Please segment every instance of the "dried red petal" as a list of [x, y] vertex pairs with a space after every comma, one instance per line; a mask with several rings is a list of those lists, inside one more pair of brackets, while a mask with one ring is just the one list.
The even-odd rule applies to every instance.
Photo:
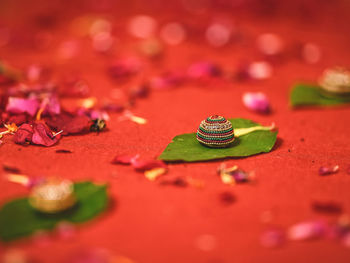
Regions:
[[136, 159], [134, 158], [131, 163], [136, 170], [141, 172], [149, 170], [156, 168], [167, 168], [166, 164], [162, 161], [158, 160], [140, 160], [136, 158]]
[[200, 62], [192, 64], [189, 68], [187, 72], [187, 75], [192, 79], [204, 79], [221, 76], [222, 72], [221, 68], [218, 66], [212, 63], [207, 61], [202, 61], [204, 62]]
[[319, 171], [319, 175], [323, 176], [328, 175], [330, 175], [338, 172], [339, 168], [339, 167], [337, 164], [336, 166], [330, 167], [320, 167]]
[[227, 192], [222, 192], [219, 196], [220, 201], [225, 205], [229, 205], [233, 204], [236, 200], [236, 198], [231, 192], [225, 191]]
[[28, 124], [25, 124], [21, 125], [13, 137], [14, 142], [18, 144], [23, 144], [30, 143], [32, 140], [32, 138], [34, 131], [32, 126]]
[[289, 239], [294, 240], [308, 240], [315, 239], [323, 237], [326, 233], [327, 229], [327, 224], [326, 224], [322, 221], [305, 221], [307, 222], [302, 222], [291, 226], [288, 230], [288, 235]]
[[263, 246], [269, 248], [274, 248], [282, 246], [285, 242], [285, 233], [282, 229], [276, 228], [270, 228], [272, 229], [268, 229], [262, 233], [260, 240], [262, 245]]
[[21, 114], [18, 114], [9, 116], [7, 120], [5, 121], [8, 123], [15, 123], [16, 125], [20, 125], [27, 122], [29, 118], [27, 117], [30, 117], [26, 114], [25, 113]]
[[34, 144], [46, 146], [51, 146], [57, 143], [59, 140], [61, 136], [59, 133], [57, 136], [53, 136], [52, 132], [51, 131], [45, 124], [41, 123], [35, 123], [33, 126], [34, 133], [33, 134], [32, 139], [32, 143]]
[[317, 212], [334, 214], [338, 214], [342, 213], [343, 209], [341, 205], [341, 204], [334, 202], [330, 201], [326, 202], [318, 201], [314, 201], [311, 205], [313, 210]]
[[42, 108], [44, 109], [42, 114], [45, 115], [51, 115], [60, 114], [61, 110], [60, 104], [59, 101], [57, 94], [53, 93], [51, 93], [48, 97], [44, 99], [41, 105]]
[[53, 116], [50, 118], [45, 118], [45, 121], [48, 126], [55, 131], [59, 132], [59, 131], [63, 130], [63, 135], [80, 133], [87, 132], [91, 124], [90, 119], [86, 116], [85, 115], [77, 116], [71, 115], [67, 113], [61, 113], [63, 114]]
[[133, 161], [136, 157], [137, 159], [137, 154], [136, 156], [126, 155], [119, 155], [115, 157], [114, 158], [112, 161], [113, 164], [123, 164], [130, 165]]

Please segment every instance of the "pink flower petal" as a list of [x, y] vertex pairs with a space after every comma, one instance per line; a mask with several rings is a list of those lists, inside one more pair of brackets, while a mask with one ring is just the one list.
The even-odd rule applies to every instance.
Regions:
[[319, 170], [319, 175], [323, 176], [328, 175], [330, 175], [338, 172], [339, 168], [339, 167], [340, 166], [336, 165], [332, 167], [320, 167]]
[[304, 222], [291, 226], [288, 230], [288, 235], [289, 239], [294, 240], [308, 240], [320, 238], [324, 236], [326, 232], [327, 228], [327, 226], [324, 222], [320, 221], [311, 221], [309, 222]]
[[188, 77], [192, 79], [205, 79], [215, 77], [217, 77], [221, 75], [222, 71], [218, 66], [210, 62], [205, 61], [203, 62], [199, 62], [191, 65], [188, 70], [187, 73]]
[[34, 132], [32, 138], [32, 143], [37, 145], [50, 146], [51, 146], [55, 144], [58, 142], [61, 136], [59, 133], [57, 136], [53, 136], [53, 135], [51, 131], [45, 124], [41, 123], [35, 123], [33, 126], [33, 128]]
[[259, 113], [266, 114], [270, 112], [270, 104], [265, 94], [261, 92], [247, 92], [243, 94], [243, 99], [242, 97], [243, 103], [247, 108], [251, 110]]
[[7, 107], [6, 105], [6, 110], [7, 112], [16, 114], [21, 113], [27, 113], [32, 116], [34, 116], [38, 110], [39, 108], [39, 101], [35, 98], [31, 99], [33, 98], [27, 99], [23, 98], [9, 97]]
[[249, 65], [247, 69], [249, 75], [252, 79], [261, 80], [266, 79], [271, 77], [273, 71], [272, 67], [268, 62], [262, 61], [257, 61], [259, 62], [254, 62]]
[[139, 157], [137, 156], [139, 155], [134, 156], [130, 155], [119, 155], [115, 157], [114, 158], [112, 161], [113, 164], [128, 164], [126, 165], [132, 164], [133, 160]]
[[40, 108], [44, 108], [42, 115], [53, 115], [60, 114], [61, 110], [61, 109], [58, 97], [55, 93], [52, 93], [42, 101], [41, 106]]

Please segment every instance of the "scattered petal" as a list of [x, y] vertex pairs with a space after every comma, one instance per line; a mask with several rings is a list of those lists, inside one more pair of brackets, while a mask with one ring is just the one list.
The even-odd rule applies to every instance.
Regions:
[[250, 172], [248, 173], [238, 168], [238, 166], [236, 165], [230, 168], [226, 168], [226, 164], [221, 164], [218, 169], [218, 172], [220, 176], [222, 182], [225, 184], [234, 185], [232, 184], [249, 182], [254, 178], [254, 172]]
[[343, 209], [341, 205], [341, 204], [334, 202], [330, 201], [326, 202], [318, 201], [313, 201], [311, 205], [312, 209], [316, 212], [331, 214], [338, 214], [342, 213]]
[[16, 166], [11, 166], [4, 164], [3, 165], [3, 170], [6, 172], [10, 173], [19, 174], [21, 173], [19, 168], [15, 167]]
[[80, 116], [76, 116], [66, 113], [61, 113], [63, 114], [53, 116], [50, 118], [45, 118], [45, 121], [47, 125], [55, 131], [59, 131], [63, 130], [63, 135], [74, 134], [83, 133], [88, 131], [91, 124], [91, 120], [86, 116], [84, 115]]
[[131, 160], [131, 162], [132, 166], [138, 171], [144, 172], [145, 171], [157, 168], [162, 168], [167, 169], [167, 168], [166, 164], [162, 161], [158, 160], [139, 160], [139, 158], [135, 158]]
[[114, 158], [112, 161], [113, 164], [126, 164], [128, 165], [133, 163], [135, 159], [136, 159], [140, 156], [138, 155], [133, 156], [129, 155], [119, 155], [115, 157]]
[[320, 176], [324, 176], [334, 174], [338, 172], [339, 168], [339, 167], [340, 166], [336, 165], [332, 167], [320, 167], [319, 170], [319, 174]]
[[14, 142], [18, 144], [23, 144], [30, 143], [32, 140], [32, 138], [34, 131], [32, 126], [28, 124], [25, 124], [21, 125], [13, 137]]
[[148, 170], [144, 172], [145, 177], [149, 180], [152, 181], [156, 180], [157, 178], [163, 175], [168, 171], [166, 170], [168, 169], [160, 167], [162, 168], [155, 168]]
[[270, 113], [270, 105], [269, 101], [267, 97], [264, 93], [260, 92], [247, 92], [243, 94], [243, 99], [242, 97], [243, 103], [247, 108], [251, 110], [259, 113], [266, 114]]
[[312, 221], [308, 222], [304, 222], [296, 224], [288, 228], [288, 238], [291, 240], [310, 240], [320, 238], [324, 236], [325, 235], [327, 226], [324, 222], [320, 221]]
[[42, 123], [37, 123], [33, 125], [33, 130], [32, 143], [37, 145], [50, 146], [51, 146], [57, 143], [59, 140], [61, 136], [59, 133], [57, 136], [54, 136], [50, 129], [44, 124]]
[[214, 77], [217, 77], [221, 75], [222, 71], [218, 66], [210, 62], [205, 61], [203, 62], [199, 62], [191, 65], [188, 70], [187, 73], [188, 76], [192, 79], [198, 80], [199, 79], [206, 79]]
[[72, 153], [72, 151], [64, 149], [59, 149], [54, 152], [58, 153]]
[[138, 124], [142, 125], [147, 123], [147, 120], [141, 117], [136, 116], [132, 113], [129, 111], [124, 111], [124, 112], [123, 116], [119, 117], [119, 120], [130, 120]]
[[271, 65], [267, 62], [261, 61], [259, 62], [254, 62], [249, 65], [247, 70], [249, 75], [252, 79], [262, 80], [271, 77], [273, 71]]
[[29, 99], [13, 97], [9, 97], [7, 106], [6, 107], [6, 111], [10, 113], [16, 114], [23, 113], [27, 113], [32, 116], [36, 116], [35, 115], [39, 108], [39, 101], [35, 98], [29, 98]]
[[41, 104], [40, 108], [44, 109], [43, 110], [42, 114], [45, 115], [56, 115], [61, 113], [61, 109], [59, 101], [57, 94], [53, 93], [49, 94], [44, 98]]
[[222, 192], [219, 196], [220, 201], [225, 205], [229, 205], [233, 204], [236, 200], [236, 197], [230, 192]]
[[164, 185], [171, 185], [179, 187], [187, 187], [188, 185], [188, 183], [186, 179], [181, 177], [178, 177], [172, 180], [164, 180], [159, 184]]

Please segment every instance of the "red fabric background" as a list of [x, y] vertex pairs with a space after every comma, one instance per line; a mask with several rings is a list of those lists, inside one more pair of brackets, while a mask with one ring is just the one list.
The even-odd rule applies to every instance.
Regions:
[[[167, 47], [165, 57], [144, 74], [144, 79], [166, 69], [187, 67], [191, 63], [198, 60], [210, 60], [218, 63], [228, 70], [233, 69], [241, 59], [256, 60], [258, 56], [254, 48], [254, 39], [259, 33], [270, 32], [279, 34], [288, 45], [299, 40], [315, 42], [322, 48], [323, 56], [319, 63], [311, 66], [293, 58], [275, 67], [273, 77], [263, 82], [230, 83], [214, 86], [187, 84], [177, 89], [152, 92], [149, 98], [137, 102], [134, 113], [147, 119], [147, 125], [139, 125], [129, 121], [118, 121], [118, 115], [113, 115], [108, 125], [109, 130], [103, 133], [64, 137], [55, 147], [46, 148], [33, 146], [25, 147], [13, 144], [10, 137], [6, 137], [0, 149], [0, 163], [18, 167], [27, 175], [59, 176], [73, 180], [91, 179], [98, 182], [108, 182], [110, 195], [114, 205], [109, 211], [99, 218], [81, 226], [76, 239], [65, 241], [53, 238], [45, 247], [26, 239], [7, 245], [1, 244], [0, 253], [10, 248], [21, 248], [39, 262], [61, 263], [68, 255], [82, 248], [105, 248], [114, 253], [126, 256], [137, 262], [145, 263], [168, 262], [192, 262], [350, 262], [350, 250], [333, 241], [323, 240], [308, 242], [289, 242], [281, 249], [268, 249], [261, 246], [259, 239], [265, 227], [261, 221], [263, 211], [271, 211], [273, 216], [272, 223], [283, 228], [300, 221], [319, 218], [333, 219], [312, 211], [310, 203], [314, 200], [338, 201], [342, 204], [346, 214], [350, 209], [349, 191], [350, 177], [344, 170], [350, 165], [350, 110], [348, 106], [327, 108], [313, 108], [292, 110], [288, 104], [288, 95], [292, 84], [299, 80], [314, 82], [326, 67], [337, 65], [350, 67], [349, 31], [338, 16], [329, 17], [325, 14], [314, 22], [296, 21], [282, 15], [273, 19], [251, 15], [240, 15], [239, 23], [247, 37], [243, 45], [233, 45], [217, 50], [202, 44], [198, 41], [190, 41], [175, 47]], [[175, 135], [195, 131], [201, 120], [212, 114], [220, 114], [227, 117], [243, 117], [268, 125], [274, 121], [279, 129], [278, 140], [272, 152], [251, 157], [224, 161], [229, 165], [236, 164], [248, 171], [255, 171], [258, 183], [232, 187], [222, 184], [215, 170], [222, 161], [169, 165], [170, 170], [166, 177], [171, 178], [182, 176], [203, 180], [206, 184], [203, 189], [162, 186], [158, 183], [149, 181], [130, 167], [111, 165], [111, 160], [117, 153], [138, 154], [146, 158], [158, 156]], [[79, 71], [92, 87], [93, 95], [100, 99], [110, 96], [111, 88], [126, 84], [116, 84], [109, 80], [105, 73], [105, 68], [108, 58], [91, 52], [90, 43], [85, 41], [78, 57], [66, 63], [57, 63], [54, 49], [39, 52], [17, 47], [7, 47], [0, 50], [1, 57], [15, 66], [25, 66], [34, 62], [50, 65], [58, 72]], [[270, 99], [273, 111], [271, 115], [263, 116], [246, 111], [240, 99], [244, 91], [264, 91]], [[24, 187], [6, 181], [1, 177], [0, 203], [28, 193]], [[215, 237], [216, 245], [212, 251], [200, 251], [195, 244], [197, 238], [205, 233]], [[332, 176], [322, 177], [318, 175], [319, 166], [337, 165], [341, 167], [340, 172]], [[134, 48], [132, 39], [122, 37], [117, 54], [131, 54]], [[68, 38], [65, 20], [54, 29], [55, 43]], [[232, 192], [238, 199], [233, 205], [225, 206], [220, 202], [219, 194], [226, 191]], [[18, 15], [12, 18], [7, 13], [5, 21], [19, 25], [28, 20]], [[73, 154], [56, 154], [57, 149], [70, 149]], [[158, 16], [160, 20], [168, 18], [165, 14]]]

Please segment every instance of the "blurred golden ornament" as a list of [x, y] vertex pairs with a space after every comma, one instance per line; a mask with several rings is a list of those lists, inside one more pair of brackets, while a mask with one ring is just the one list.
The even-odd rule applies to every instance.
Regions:
[[29, 202], [33, 208], [41, 212], [48, 213], [57, 213], [68, 209], [72, 207], [76, 204], [76, 198], [74, 194], [74, 188], [73, 183], [67, 180], [52, 179], [33, 187], [33, 188], [29, 198]]
[[336, 96], [346, 96], [350, 95], [350, 71], [347, 70], [343, 68], [333, 68], [325, 70], [319, 82], [320, 85], [325, 95]]

